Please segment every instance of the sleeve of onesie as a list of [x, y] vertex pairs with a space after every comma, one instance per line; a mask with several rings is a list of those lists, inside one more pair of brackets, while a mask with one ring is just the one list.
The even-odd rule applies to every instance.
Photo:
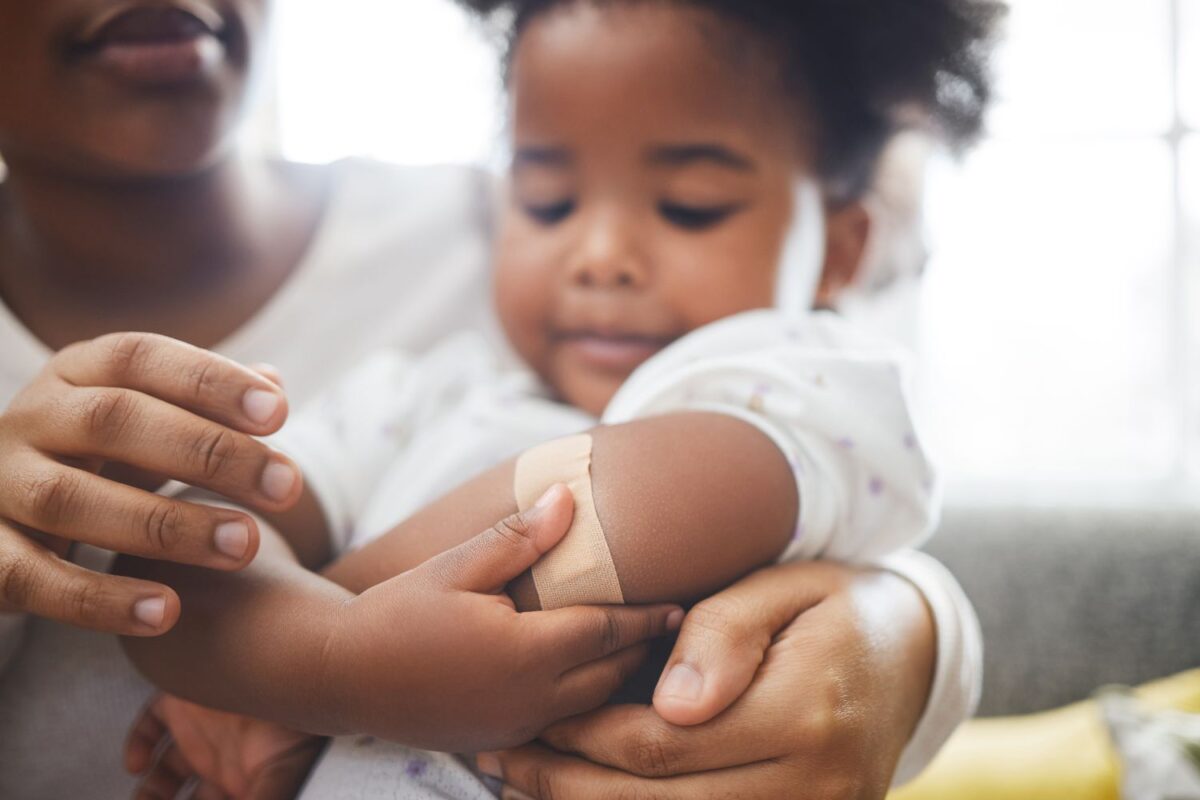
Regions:
[[387, 467], [399, 457], [423, 422], [464, 385], [464, 377], [489, 368], [490, 358], [474, 336], [465, 335], [453, 339], [418, 359], [395, 349], [378, 352], [353, 369], [286, 424], [283, 430], [268, 441], [295, 460], [302, 470], [307, 487], [315, 494], [324, 512], [335, 552], [343, 552], [349, 545], [365, 507]]
[[917, 777], [930, 763], [957, 728], [976, 712], [981, 692], [983, 669], [983, 644], [979, 623], [972, 605], [951, 573], [935, 559], [922, 552], [904, 551], [881, 560], [878, 566], [907, 579], [922, 593], [932, 613], [936, 629], [937, 652], [934, 676], [925, 710], [899, 762], [892, 785], [899, 786]]
[[403, 423], [410, 407], [404, 402], [414, 364], [413, 359], [398, 351], [381, 351], [351, 370], [333, 386], [286, 423], [282, 431], [269, 439], [269, 443], [292, 458], [300, 466], [306, 485], [316, 496], [326, 517], [334, 552], [342, 552], [348, 543], [362, 509], [373, 489], [375, 479], [394, 458], [404, 445], [406, 428]]
[[938, 488], [933, 469], [914, 426], [905, 389], [902, 352], [861, 336], [833, 314], [818, 314], [797, 318], [769, 310], [738, 315], [700, 329], [651, 359], [626, 382], [606, 411], [603, 420], [606, 424], [680, 410], [707, 410], [736, 416], [758, 427], [776, 443], [792, 467], [801, 502], [794, 538], [783, 560], [824, 558], [867, 564], [900, 549], [922, 543], [937, 523]]

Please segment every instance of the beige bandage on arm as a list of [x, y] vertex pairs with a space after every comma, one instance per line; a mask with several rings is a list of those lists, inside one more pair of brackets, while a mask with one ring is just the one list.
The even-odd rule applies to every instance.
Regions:
[[514, 495], [520, 510], [524, 511], [533, 506], [548, 488], [559, 482], [569, 487], [575, 501], [574, 520], [565, 537], [531, 569], [541, 607], [546, 610], [585, 604], [624, 604], [624, 599], [614, 562], [593, 501], [591, 475], [592, 436], [583, 434], [547, 443], [525, 452], [517, 461], [514, 479]]

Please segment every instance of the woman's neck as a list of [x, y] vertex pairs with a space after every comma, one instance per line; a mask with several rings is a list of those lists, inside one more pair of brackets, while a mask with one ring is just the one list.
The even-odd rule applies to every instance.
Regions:
[[114, 180], [86, 179], [19, 163], [10, 164], [8, 178], [0, 188], [0, 296], [34, 333], [52, 346], [113, 329], [155, 330], [210, 346], [232, 332], [272, 296], [304, 253], [320, 213], [325, 187], [309, 173], [293, 172], [256, 161], [230, 159], [217, 166], [189, 177], [154, 180]]

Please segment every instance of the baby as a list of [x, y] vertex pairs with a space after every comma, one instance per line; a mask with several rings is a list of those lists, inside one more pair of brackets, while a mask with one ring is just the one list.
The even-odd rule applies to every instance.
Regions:
[[[555, 482], [569, 482], [577, 516], [560, 549], [507, 588], [519, 610], [583, 603], [690, 603], [775, 560], [797, 558], [869, 563], [922, 541], [936, 524], [937, 484], [910, 417], [898, 355], [860, 335], [828, 310], [854, 281], [870, 225], [861, 201], [884, 143], [899, 128], [921, 123], [963, 142], [977, 131], [987, 94], [979, 45], [986, 40], [993, 6], [973, 2], [845, 3], [841, 13], [795, 1], [479, 1], [472, 7], [513, 11], [508, 69], [513, 160], [495, 252], [495, 308], [512, 354], [479, 337], [456, 338], [422, 359], [386, 352], [364, 364], [314, 408], [291, 422], [276, 444], [304, 468], [308, 497], [300, 512], [271, 521], [282, 534], [316, 530], [344, 555], [324, 575], [357, 593], [464, 541], [488, 522], [529, 506]], [[298, 733], [173, 700], [161, 701], [156, 714], [177, 739], [176, 778], [191, 771], [237, 795], [268, 757], [305, 743]], [[868, 18], [888, 35], [913, 38], [903, 60], [889, 64], [867, 52], [832, 52], [835, 24], [867, 24]], [[495, 745], [469, 735], [429, 736], [380, 717], [357, 727], [416, 746], [450, 750]]]

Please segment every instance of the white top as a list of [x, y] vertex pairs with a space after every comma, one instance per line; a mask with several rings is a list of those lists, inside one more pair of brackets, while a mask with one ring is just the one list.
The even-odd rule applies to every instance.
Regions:
[[[491, 324], [487, 259], [491, 186], [483, 174], [462, 168], [409, 169], [351, 161], [335, 165], [333, 191], [326, 217], [308, 256], [281, 292], [245, 328], [216, 349], [237, 360], [272, 363], [281, 369], [297, 409], [362, 355], [388, 344], [423, 352], [448, 332]], [[135, 782], [121, 768], [122, 745], [129, 726], [152, 690], [128, 664], [113, 637], [34, 619], [27, 624], [15, 658], [0, 677], [0, 798], [129, 797]], [[887, 566], [918, 584], [936, 613], [939, 639], [938, 676], [929, 708], [943, 710], [921, 724], [949, 732], [971, 705], [980, 681], [978, 631], [972, 614], [953, 580], [921, 554], [895, 556]], [[0, 303], [0, 406], [5, 406], [40, 370], [50, 354]], [[405, 772], [395, 780], [413, 780], [413, 788], [395, 782], [387, 770], [359, 770], [362, 761], [340, 760], [336, 747], [314, 774], [314, 786], [327, 776], [349, 776], [371, 796], [415, 797], [417, 777]], [[82, 547], [79, 561], [102, 568], [107, 561], [105, 554]], [[47, 748], [47, 742], [70, 743], [69, 748]], [[943, 735], [923, 739], [939, 747]]]
[[[882, 564], [888, 556], [923, 543], [936, 525], [937, 486], [908, 410], [900, 356], [895, 348], [860, 335], [839, 317], [824, 313], [796, 317], [775, 311], [756, 311], [727, 318], [689, 334], [644, 364], [625, 382], [600, 419], [555, 400], [531, 372], [498, 365], [487, 342], [473, 333], [457, 337], [421, 358], [390, 350], [373, 357], [287, 426], [273, 442], [297, 461], [327, 514], [337, 549], [362, 546], [476, 474], [535, 445], [604, 424], [616, 424], [663, 413], [701, 410], [736, 416], [759, 428], [776, 443], [792, 468], [801, 500], [794, 536], [782, 560], [826, 558], [852, 563]], [[973, 676], [952, 667], [962, 648], [952, 632], [971, 624], [971, 609], [960, 596], [942, 592], [931, 603], [948, 638], [930, 707], [905, 759], [906, 772], [920, 769], [972, 706]], [[932, 568], [922, 571], [918, 584], [935, 583]]]

